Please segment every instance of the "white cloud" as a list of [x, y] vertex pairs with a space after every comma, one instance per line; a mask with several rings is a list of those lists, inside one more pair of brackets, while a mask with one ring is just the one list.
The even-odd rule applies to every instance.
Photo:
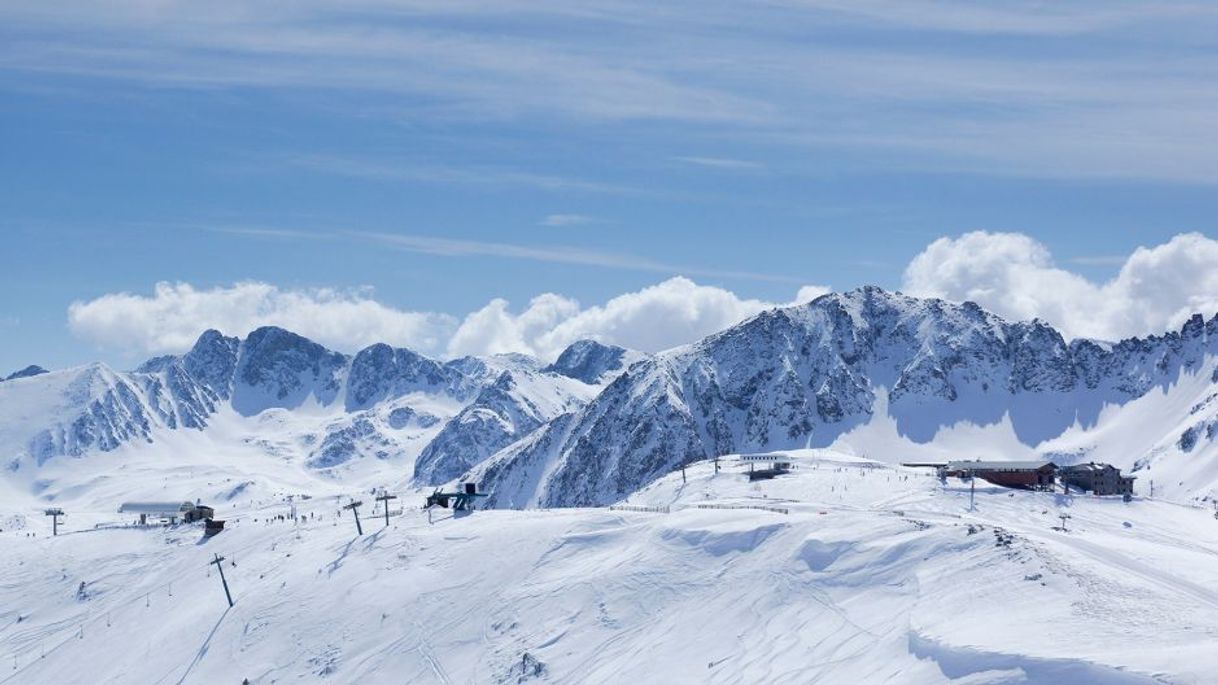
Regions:
[[[522, 311], [513, 312], [508, 301], [497, 298], [461, 319], [442, 313], [399, 310], [374, 300], [370, 290], [290, 290], [259, 282], [242, 282], [229, 287], [200, 289], [186, 283], [158, 283], [151, 295], [116, 293], [73, 303], [68, 310], [69, 327], [77, 335], [105, 347], [148, 355], [186, 351], [205, 328], [217, 328], [231, 335], [244, 335], [260, 325], [280, 325], [340, 351], [353, 352], [376, 341], [407, 347], [435, 356], [521, 352], [551, 360], [573, 341], [586, 338], [652, 352], [692, 342], [781, 303], [745, 298], [720, 287], [700, 285], [686, 277], [675, 277], [587, 308], [570, 297], [547, 292], [532, 299]], [[901, 289], [910, 294], [960, 301], [971, 300], [1004, 317], [1017, 320], [1044, 319], [1069, 336], [1112, 340], [1175, 329], [1196, 311], [1211, 317], [1218, 309], [1218, 242], [1198, 233], [1180, 234], [1161, 245], [1139, 248], [1123, 259], [1119, 272], [1107, 282], [1095, 282], [1057, 265], [1046, 246], [1023, 234], [976, 232], [935, 240], [908, 264]], [[791, 303], [805, 303], [830, 291], [821, 285], [800, 287]]]
[[[520, 314], [512, 315], [505, 300], [494, 300], [483, 309], [469, 315], [461, 325], [449, 346], [450, 355], [511, 351], [531, 353], [546, 359], [553, 358], [574, 341], [587, 338], [634, 349], [652, 352], [692, 342], [779, 304], [741, 297], [726, 289], [698, 284], [688, 278], [674, 277], [653, 286], [612, 298], [604, 304], [583, 308], [575, 301], [558, 295], [548, 294], [534, 298]], [[796, 301], [805, 302], [829, 290], [820, 286], [806, 286], [800, 289]]]
[[1056, 265], [1047, 247], [1026, 235], [1015, 233], [972, 232], [956, 238], [940, 237], [912, 260], [904, 275], [903, 290], [912, 295], [931, 296], [960, 301], [969, 299], [1004, 317], [1025, 320], [1039, 317], [1059, 328], [1068, 337], [1089, 337], [1112, 340], [1161, 332], [1180, 326], [1191, 314], [1198, 312], [1211, 317], [1218, 309], [1218, 242], [1198, 233], [1179, 234], [1163, 245], [1139, 248], [1126, 258], [1116, 276], [1100, 284]]
[[798, 289], [795, 299], [792, 304], [801, 304], [809, 302], [832, 291], [827, 287], [818, 285], [805, 285]]
[[[514, 314], [505, 299], [495, 299], [460, 320], [446, 314], [399, 310], [375, 301], [369, 290], [343, 291], [329, 289], [287, 290], [266, 283], [245, 282], [226, 287], [199, 289], [187, 283], [158, 283], [151, 295], [116, 293], [73, 303], [67, 313], [72, 332], [101, 346], [141, 354], [183, 353], [205, 328], [216, 328], [228, 334], [242, 336], [261, 325], [278, 325], [348, 354], [378, 341], [438, 356], [522, 352], [550, 360], [575, 340], [589, 338], [646, 351], [655, 351], [695, 341], [778, 304], [745, 298], [718, 287], [700, 285], [682, 276], [614, 298], [602, 304], [585, 308], [569, 297], [547, 292], [532, 299], [524, 310]], [[818, 286], [804, 286], [795, 301], [806, 301], [828, 290]]]
[[457, 323], [454, 318], [441, 314], [401, 311], [375, 301], [368, 290], [342, 291], [331, 289], [286, 290], [261, 282], [242, 282], [229, 287], [198, 289], [188, 283], [158, 283], [151, 296], [122, 293], [107, 294], [89, 301], [76, 301], [68, 309], [68, 322], [73, 333], [105, 347], [155, 354], [182, 352], [190, 347], [204, 329], [216, 328], [230, 335], [242, 335], [262, 325], [277, 325], [334, 348], [349, 352], [379, 341], [426, 351], [440, 350]]

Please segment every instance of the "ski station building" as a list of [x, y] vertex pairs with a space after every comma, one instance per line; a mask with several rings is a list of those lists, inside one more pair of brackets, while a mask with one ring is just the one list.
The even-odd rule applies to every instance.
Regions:
[[141, 525], [146, 524], [149, 517], [155, 520], [166, 520], [174, 524], [180, 519], [187, 523], [214, 518], [214, 509], [207, 506], [197, 505], [185, 500], [185, 502], [127, 502], [122, 504], [119, 509], [119, 513], [133, 513], [139, 515], [139, 521]]
[[[739, 456], [739, 461], [749, 465], [748, 477], [750, 481], [771, 479], [777, 476], [788, 474], [794, 466], [789, 456], [782, 453], [771, 453], [769, 454], [747, 454]], [[762, 468], [755, 468], [761, 463]]]
[[1091, 462], [1060, 468], [1059, 477], [1063, 485], [1091, 492], [1097, 495], [1132, 495], [1135, 476], [1122, 475], [1119, 469], [1109, 464]]
[[1018, 461], [972, 461], [928, 462], [905, 462], [902, 466], [918, 468], [934, 468], [940, 478], [953, 477], [965, 478], [977, 477], [994, 484], [1006, 487], [1037, 490], [1052, 490], [1056, 482], [1067, 489], [1073, 488], [1081, 492], [1086, 491], [1096, 495], [1133, 495], [1134, 476], [1122, 475], [1118, 468], [1109, 464], [1094, 462], [1061, 467], [1048, 460]]
[[1038, 490], [1052, 490], [1058, 468], [1052, 461], [1041, 460], [1038, 461], [950, 461], [940, 469], [940, 476], [974, 476], [994, 484], [1007, 487]]

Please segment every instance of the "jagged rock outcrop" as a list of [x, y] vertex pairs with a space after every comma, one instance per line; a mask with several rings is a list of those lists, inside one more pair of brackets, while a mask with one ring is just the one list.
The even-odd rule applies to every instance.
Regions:
[[619, 346], [607, 345], [591, 340], [580, 340], [567, 347], [553, 364], [546, 367], [546, 371], [563, 375], [590, 385], [599, 385], [610, 380], [634, 362], [639, 360], [643, 355]]
[[[512, 490], [516, 483], [537, 483], [531, 497], [516, 491], [506, 498], [549, 506], [601, 504], [617, 500], [683, 463], [727, 453], [829, 445], [840, 435], [869, 421], [880, 393], [901, 434], [916, 442], [932, 441], [939, 430], [963, 422], [986, 426], [1009, 418], [1020, 442], [1033, 446], [1057, 436], [1074, 424], [1092, 425], [1105, 404], [1122, 404], [1174, 381], [1182, 369], [1192, 369], [1213, 349], [1218, 319], [1193, 318], [1178, 332], [1109, 344], [1083, 340], [1070, 343], [1044, 321], [1009, 323], [971, 303], [958, 304], [913, 298], [869, 287], [847, 293], [827, 295], [805, 305], [771, 310], [688, 347], [673, 350], [632, 366], [586, 407], [567, 419], [561, 442], [514, 447], [512, 455], [496, 454], [472, 476], [486, 478], [486, 488]], [[542, 482], [523, 472], [539, 468], [549, 475]]]
[[[0, 430], [2, 441], [11, 446], [8, 466], [18, 469], [26, 456], [38, 465], [55, 456], [78, 456], [90, 450], [109, 451], [131, 441], [153, 441], [158, 430], [207, 429], [218, 412], [227, 409], [240, 416], [255, 417], [270, 411], [299, 411], [310, 416], [291, 437], [264, 439], [256, 434], [262, 424], [251, 424], [247, 444], [267, 445], [268, 455], [279, 457], [296, 453], [310, 469], [331, 469], [361, 459], [411, 459], [440, 432], [439, 441], [424, 461], [434, 473], [457, 474], [554, 417], [582, 406], [597, 388], [558, 374], [542, 371], [540, 361], [521, 354], [468, 357], [442, 363], [406, 349], [377, 344], [348, 357], [280, 327], [262, 327], [242, 339], [207, 330], [186, 354], [151, 358], [129, 373], [115, 372], [101, 363], [47, 374], [0, 389], [0, 411]], [[458, 415], [460, 423], [444, 433], [439, 425]]]
[[277, 327], [262, 327], [254, 331], [242, 342], [235, 370], [231, 400], [233, 408], [243, 415], [252, 415], [273, 407], [292, 409], [300, 406], [310, 399], [320, 405], [330, 405], [338, 395], [348, 362], [347, 358], [301, 336]]
[[[943, 430], [957, 425], [1004, 426], [1028, 450], [1095, 425], [1102, 413], [1146, 396], [1163, 395], [1187, 377], [1194, 409], [1186, 417], [1178, 402], [1147, 420], [1164, 427], [1164, 440], [1131, 457], [1141, 468], [1168, 451], [1186, 456], [1207, 454], [1218, 424], [1213, 394], [1218, 318], [1191, 317], [1179, 331], [1113, 343], [1066, 339], [1045, 322], [1007, 322], [971, 303], [955, 304], [865, 288], [763, 313], [689, 346], [647, 356], [585, 340], [573, 345], [548, 367], [525, 355], [468, 357], [441, 363], [405, 349], [375, 344], [350, 358], [281, 328], [259, 328], [243, 340], [207, 330], [186, 355], [153, 358], [131, 373], [119, 373], [100, 364], [37, 375], [0, 385], [0, 438], [9, 468], [157, 439], [162, 430], [209, 430], [223, 411], [252, 435], [266, 426], [298, 431], [285, 438], [244, 437], [246, 444], [274, 443], [270, 456], [291, 458], [317, 470], [391, 459], [405, 471], [416, 454], [416, 482], [437, 484], [460, 477], [480, 481], [500, 506], [601, 504], [619, 499], [682, 464], [722, 454], [827, 445], [882, 418], [912, 444], [929, 444]], [[1079, 455], [1086, 449], [1068, 441], [1051, 449]]]
[[359, 352], [352, 361], [348, 381], [346, 407], [348, 411], [365, 409], [379, 402], [415, 392], [446, 392], [459, 396], [465, 390], [464, 383], [466, 376], [455, 368], [450, 368], [405, 348], [393, 348], [385, 344], [375, 344]]
[[0, 378], [0, 382], [32, 377], [43, 374], [48, 373], [48, 371], [40, 366], [36, 365], [30, 365], [11, 374], [4, 378]]
[[580, 407], [592, 396], [593, 388], [563, 376], [518, 370], [514, 373], [506, 370], [447, 424], [423, 450], [416, 461], [415, 480], [425, 485], [437, 485], [453, 479], [512, 442], [532, 432], [551, 419]]

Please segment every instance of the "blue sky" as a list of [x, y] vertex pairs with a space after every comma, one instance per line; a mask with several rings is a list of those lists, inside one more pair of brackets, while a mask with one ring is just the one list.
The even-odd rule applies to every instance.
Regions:
[[[1213, 234], [1218, 208], [1218, 136], [1213, 135], [1218, 87], [1218, 6], [1204, 3], [940, 3], [873, 0], [741, 3], [455, 2], [290, 3], [287, 7], [221, 2], [16, 3], [0, 8], [0, 221], [6, 267], [0, 273], [0, 371], [35, 363], [58, 367], [101, 358], [121, 366], [181, 345], [117, 323], [70, 322], [69, 307], [121, 292], [151, 300], [157, 283], [186, 284], [203, 293], [255, 282], [314, 301], [372, 301], [389, 310], [451, 318], [426, 335], [411, 329], [392, 342], [451, 353], [453, 328], [500, 297], [520, 316], [535, 296], [554, 292], [586, 309], [680, 276], [752, 303], [788, 303], [802, 286], [910, 285], [906, 267], [936, 239], [978, 232], [1025, 235], [1047, 251], [1049, 264], [1103, 290], [1138, 247], [1164, 246], [1181, 233]], [[1165, 312], [1144, 321], [1176, 323], [1170, 314], [1182, 306], [1209, 306], [1185, 285], [1155, 303]], [[975, 283], [924, 284], [928, 294], [977, 293]], [[631, 342], [618, 323], [602, 321], [584, 333]], [[537, 349], [524, 339], [473, 344], [468, 350]], [[231, 320], [203, 313], [178, 327], [219, 325]], [[1096, 330], [1139, 333], [1133, 323]], [[330, 335], [338, 348], [364, 341]]]

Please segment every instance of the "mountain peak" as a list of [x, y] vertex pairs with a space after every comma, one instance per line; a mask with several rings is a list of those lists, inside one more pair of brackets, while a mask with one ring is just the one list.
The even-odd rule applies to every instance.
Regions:
[[593, 385], [600, 384], [608, 373], [622, 370], [628, 352], [625, 348], [613, 345], [609, 345], [590, 339], [575, 341], [563, 351], [555, 362], [544, 369], [544, 371], [560, 374]]
[[345, 370], [348, 358], [300, 335], [276, 326], [265, 326], [253, 330], [241, 344], [235, 368], [232, 402], [234, 409], [245, 415], [256, 414], [269, 407], [296, 408], [311, 396], [321, 404], [327, 404], [336, 396], [340, 386], [340, 376]]
[[[1072, 426], [1095, 427], [1104, 406], [1119, 406], [1176, 382], [1183, 370], [1196, 369], [1218, 340], [1194, 317], [1178, 332], [1105, 346], [1088, 343], [1068, 344], [1060, 332], [1043, 320], [1009, 322], [973, 303], [917, 298], [876, 287], [825, 295], [809, 303], [769, 310], [691, 345], [666, 352], [610, 385], [547, 440], [523, 446], [498, 461], [491, 490], [502, 489], [507, 499], [551, 506], [610, 502], [681, 464], [711, 456], [737, 452], [825, 446], [878, 420], [911, 446], [929, 445], [941, 431], [968, 425], [1006, 430], [1020, 450], [1031, 450], [1063, 435]], [[568, 364], [597, 347], [584, 342], [569, 351]]]
[[183, 358], [183, 366], [190, 375], [221, 399], [227, 399], [231, 396], [233, 377], [236, 366], [240, 341], [234, 337], [226, 337], [215, 329], [209, 329], [200, 336], [193, 347]]
[[17, 371], [2, 379], [0, 381], [8, 381], [22, 378], [26, 378], [48, 373], [48, 370], [38, 365], [30, 365], [18, 371]]
[[350, 411], [366, 408], [386, 398], [400, 396], [411, 392], [434, 390], [444, 388], [456, 393], [463, 375], [459, 371], [446, 367], [435, 361], [406, 348], [395, 348], [383, 343], [377, 343], [358, 352], [352, 362], [349, 374], [346, 408]]

